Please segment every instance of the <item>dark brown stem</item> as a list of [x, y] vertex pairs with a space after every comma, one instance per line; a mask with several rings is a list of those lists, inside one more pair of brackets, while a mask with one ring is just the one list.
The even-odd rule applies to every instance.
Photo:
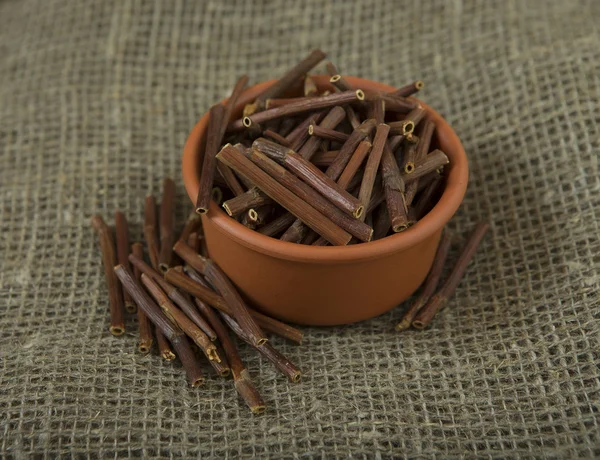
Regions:
[[258, 139], [253, 143], [253, 147], [281, 165], [283, 165], [310, 186], [317, 191], [340, 209], [351, 214], [355, 217], [360, 217], [363, 211], [363, 207], [358, 199], [351, 195], [342, 188], [333, 180], [311, 163], [295, 152], [265, 139]]
[[359, 143], [365, 139], [372, 131], [376, 125], [376, 121], [372, 119], [368, 119], [355, 129], [353, 131], [347, 141], [342, 146], [338, 155], [332, 164], [327, 169], [326, 174], [335, 181], [337, 181], [342, 173], [357, 147]]
[[130, 294], [136, 303], [139, 309], [142, 309], [146, 315], [155, 326], [173, 345], [176, 349], [179, 356], [183, 356], [182, 361], [189, 380], [193, 387], [202, 384], [203, 380], [198, 362], [184, 334], [179, 327], [173, 324], [164, 314], [159, 307], [150, 297], [141, 286], [136, 283], [131, 274], [124, 266], [118, 265], [113, 269], [123, 286]]
[[175, 324], [181, 328], [185, 334], [193, 340], [203, 352], [207, 358], [211, 361], [213, 360], [219, 362], [221, 361], [216, 348], [207, 335], [199, 328], [179, 309], [173, 304], [158, 284], [145, 274], [142, 274], [141, 279], [143, 284], [167, 317]]
[[332, 129], [328, 129], [315, 125], [310, 125], [308, 129], [309, 135], [341, 143], [343, 143], [348, 139], [349, 135]]
[[221, 142], [220, 137], [225, 107], [219, 103], [210, 108], [206, 144], [201, 172], [200, 185], [196, 201], [196, 213], [201, 214], [208, 212], [216, 169], [216, 156]]
[[254, 163], [301, 199], [309, 203], [320, 212], [327, 216], [336, 224], [362, 241], [370, 241], [372, 232], [372, 229], [365, 224], [358, 220], [353, 218], [341, 211], [316, 191], [284, 168], [257, 150], [251, 150], [248, 157]]
[[412, 110], [406, 115], [405, 120], [405, 121], [409, 121], [413, 123], [414, 127], [418, 126], [421, 121], [422, 121], [426, 114], [426, 113], [425, 109], [420, 106], [418, 106]]
[[[338, 107], [333, 107], [327, 114], [318, 125], [319, 128], [333, 130], [341, 123], [345, 116], [344, 108]], [[303, 145], [298, 151], [298, 154], [302, 156], [304, 159], [309, 160], [315, 155], [322, 144], [322, 139], [308, 136], [309, 137]], [[316, 121], [313, 123], [308, 125], [307, 132], [310, 136], [310, 126], [318, 126]]]
[[[130, 268], [128, 257], [130, 249], [128, 231], [128, 224], [125, 216], [122, 212], [118, 211], [115, 214], [115, 232], [116, 240], [117, 262], [129, 268]], [[134, 302], [126, 291], [122, 291], [125, 309], [131, 313], [136, 313], [136, 307]]]
[[350, 91], [354, 90], [354, 87], [342, 76], [338, 74], [331, 76], [329, 82], [339, 90], [343, 92], [346, 91]]
[[189, 265], [207, 278], [215, 289], [223, 298], [227, 303], [231, 309], [235, 318], [251, 341], [255, 346], [260, 346], [267, 342], [267, 338], [261, 329], [253, 319], [246, 304], [233, 284], [221, 269], [211, 260], [203, 257], [195, 252], [188, 246], [182, 242], [177, 242], [174, 248], [178, 255]]
[[349, 91], [332, 94], [325, 96], [307, 98], [279, 107], [271, 109], [237, 120], [230, 124], [229, 129], [230, 132], [237, 132], [248, 128], [254, 124], [258, 124], [275, 119], [328, 108], [335, 106], [349, 104], [364, 100], [365, 96], [362, 90], [358, 89], [354, 91]]
[[262, 108], [264, 103], [268, 99], [272, 99], [280, 96], [285, 93], [288, 89], [326, 57], [326, 54], [320, 50], [316, 49], [290, 69], [275, 83], [265, 90], [256, 98], [255, 103], [258, 109]]
[[436, 294], [428, 300], [427, 304], [421, 308], [412, 323], [413, 327], [422, 329], [428, 326], [439, 310], [444, 308], [450, 296], [452, 295], [462, 279], [467, 268], [479, 245], [489, 228], [489, 223], [483, 222], [477, 225], [474, 231], [469, 238], [456, 263], [451, 270], [449, 276]]
[[360, 167], [369, 153], [372, 146], [369, 141], [361, 141], [358, 145], [337, 182], [339, 186], [347, 190], [349, 190], [352, 179], [354, 178]]
[[288, 228], [296, 219], [294, 215], [288, 212], [286, 212], [270, 222], [261, 228], [257, 230], [260, 233], [267, 236], [274, 237]]
[[252, 187], [245, 193], [224, 202], [222, 206], [230, 216], [235, 217], [242, 214], [250, 209], [265, 205], [271, 204], [274, 202], [257, 187]]
[[280, 239], [280, 240], [299, 244], [306, 236], [308, 232], [309, 228], [300, 220], [296, 219], [293, 223], [283, 234]]
[[368, 109], [367, 118], [375, 119], [378, 124], [381, 124], [385, 122], [386, 101], [382, 97], [378, 97], [368, 103]]
[[366, 163], [365, 170], [359, 193], [359, 199], [364, 206], [367, 207], [370, 201], [375, 180], [379, 167], [389, 130], [389, 126], [385, 124], [379, 124], [377, 127], [372, 147]]
[[222, 117], [220, 131], [218, 141], [220, 146], [222, 142], [228, 125], [231, 120], [231, 116], [236, 105], [248, 82], [248, 75], [242, 75], [238, 80], [235, 85], [230, 96], [227, 100], [224, 105], [224, 111]]
[[263, 136], [271, 138], [274, 141], [278, 143], [283, 146], [290, 147], [291, 145], [287, 140], [286, 138], [275, 132], [269, 129], [268, 129], [263, 132]]
[[[286, 140], [290, 143], [290, 148], [296, 150], [300, 149], [309, 138], [307, 130], [309, 125], [313, 123], [318, 123], [326, 116], [326, 111], [322, 109], [322, 111], [311, 113], [308, 116], [295, 126], [295, 128], [286, 136]], [[288, 118], [283, 120], [287, 120], [292, 118]]]
[[441, 184], [442, 180], [441, 176], [436, 173], [434, 180], [429, 183], [425, 189], [421, 192], [416, 203], [413, 208], [417, 219], [419, 220], [423, 218], [426, 214], [432, 208], [434, 204], [433, 200], [436, 195]]
[[171, 347], [169, 342], [162, 332], [157, 328], [155, 326], [155, 333], [160, 356], [167, 361], [172, 361], [176, 359], [176, 356]]
[[235, 320], [226, 314], [221, 313], [221, 316], [229, 328], [239, 337], [251, 345], [260, 353], [274, 364], [280, 372], [288, 378], [292, 382], [296, 383], [300, 381], [301, 377], [301, 371], [283, 355], [273, 348], [269, 343], [259, 347], [254, 346], [248, 338], [241, 327], [237, 323]]
[[154, 196], [147, 196], [145, 199], [145, 210], [144, 235], [149, 257], [154, 268], [158, 270], [159, 264], [159, 240], [157, 228], [157, 218], [156, 209], [157, 211], [156, 202]]
[[318, 152], [311, 158], [311, 162], [317, 166], [328, 166], [332, 163], [339, 153], [339, 150], [331, 150], [324, 152]]
[[[151, 323], [142, 309], [137, 309], [139, 339], [138, 350], [144, 354], [149, 353], [154, 342]], [[143, 260], [143, 245], [136, 241], [131, 248], [131, 253]], [[141, 283], [141, 276], [142, 272], [134, 266], [134, 272], [135, 278], [138, 283]], [[120, 264], [127, 268], [129, 267], [129, 259], [127, 265]]]
[[429, 152], [431, 143], [436, 127], [435, 123], [431, 120], [426, 120], [424, 124], [419, 137], [419, 141], [416, 154], [416, 160], [418, 161], [423, 159]]
[[186, 241], [191, 233], [196, 233], [203, 236], [203, 231], [201, 219], [199, 215], [192, 211], [189, 216], [183, 229], [179, 237], [179, 240]]
[[438, 247], [437, 251], [430, 270], [419, 294], [416, 299], [412, 302], [408, 309], [404, 314], [401, 320], [395, 327], [398, 332], [409, 328], [419, 311], [429, 300], [434, 293], [437, 287], [443, 272], [444, 268], [451, 244], [451, 240], [446, 231], [443, 231]]
[[[377, 240], [385, 237], [388, 233], [391, 227], [391, 222], [389, 216], [388, 210], [386, 205], [379, 205], [378, 211], [374, 219], [373, 226], [373, 240]], [[373, 213], [369, 214], [372, 215]]]
[[404, 191], [405, 187], [403, 179], [401, 175], [395, 158], [386, 142], [383, 153], [380, 170], [382, 174], [382, 178], [388, 211], [393, 231], [400, 232], [408, 228], [408, 221], [407, 210], [404, 198]]
[[190, 319], [198, 327], [209, 337], [211, 341], [216, 339], [216, 335], [205, 320], [197, 311], [192, 303], [174, 286], [166, 281], [158, 272], [148, 265], [140, 258], [131, 253], [129, 260], [133, 266], [139, 270], [148, 277], [155, 281], [168, 296]]
[[414, 123], [410, 120], [405, 119], [398, 121], [389, 123], [390, 129], [390, 135], [401, 135], [406, 136], [412, 133], [415, 127]]
[[232, 170], [225, 165], [221, 163], [217, 163], [217, 169], [223, 178], [227, 186], [232, 192], [236, 196], [244, 193], [244, 189], [235, 175]]
[[416, 80], [418, 81], [413, 82], [398, 89], [388, 94], [391, 96], [398, 97], [407, 97], [412, 95], [424, 88], [424, 82], [420, 80]]
[[172, 263], [172, 246], [175, 238], [174, 233], [174, 220], [175, 184], [170, 178], [166, 178], [163, 183], [163, 192], [160, 210], [160, 241], [159, 264], [159, 269], [164, 273]]
[[402, 174], [401, 177], [404, 183], [408, 183], [435, 171], [449, 163], [449, 160], [445, 153], [440, 150], [435, 150], [428, 154], [423, 160], [416, 163], [414, 171], [410, 174]]
[[110, 325], [109, 329], [112, 334], [116, 336], [120, 336], [125, 332], [123, 296], [122, 289], [120, 284], [112, 269], [117, 263], [117, 256], [111, 230], [105, 223], [101, 217], [97, 215], [91, 218], [91, 224], [97, 234], [99, 241], [102, 257], [107, 288], [109, 295], [110, 317]]
[[352, 236], [346, 232], [332, 222], [325, 216], [317, 211], [307, 203], [301, 200], [295, 195], [280, 184], [246, 158], [235, 149], [225, 146], [218, 155], [219, 160], [223, 161], [240, 174], [245, 176], [259, 187], [262, 191], [306, 223], [317, 232], [325, 237], [334, 244], [342, 245], [346, 244]]
[[[209, 322], [215, 331], [222, 346], [233, 375], [235, 387], [239, 394], [244, 400], [253, 413], [262, 413], [265, 409], [265, 404], [250, 379], [247, 371], [240, 357], [236, 347], [219, 316], [211, 307], [196, 299], [196, 304], [201, 312]], [[187, 274], [196, 281], [201, 280], [200, 276], [191, 269]]]
[[407, 99], [399, 97], [393, 97], [388, 95], [382, 94], [378, 94], [373, 96], [369, 95], [367, 96], [367, 100], [376, 100], [378, 99], [384, 101], [385, 105], [385, 111], [390, 112], [408, 113], [416, 107], [418, 106], [417, 101], [411, 99]]
[[[201, 300], [212, 307], [231, 315], [233, 314], [233, 310], [220, 295], [216, 294], [213, 290], [196, 282], [188, 277], [170, 268], [165, 276], [168, 281]], [[297, 343], [301, 343], [303, 335], [300, 331], [277, 320], [251, 309], [249, 309], [250, 314], [262, 329]]]

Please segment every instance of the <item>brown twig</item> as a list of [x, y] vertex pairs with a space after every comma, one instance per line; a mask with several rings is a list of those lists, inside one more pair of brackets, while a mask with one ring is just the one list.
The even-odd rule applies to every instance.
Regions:
[[333, 222], [351, 234], [363, 241], [370, 241], [372, 232], [372, 229], [359, 220], [353, 218], [341, 211], [329, 201], [315, 190], [278, 164], [257, 150], [250, 150], [247, 157], [273, 178], [303, 200], [309, 203], [318, 211], [329, 217]]
[[[286, 139], [289, 143], [291, 148], [296, 151], [301, 149], [305, 143], [309, 138], [307, 129], [310, 124], [315, 123], [319, 123], [326, 115], [326, 110], [322, 110], [314, 113], [309, 113], [307, 117], [300, 122], [296, 126], [286, 137]], [[284, 120], [290, 119], [288, 118]]]
[[159, 329], [155, 327], [155, 333], [160, 356], [167, 361], [172, 361], [176, 359], [176, 356], [172, 349], [170, 343], [164, 335]]
[[203, 237], [203, 231], [201, 219], [199, 215], [194, 212], [191, 212], [181, 233], [178, 239], [186, 242], [188, 238], [191, 233], [197, 233]]
[[160, 209], [160, 241], [159, 264], [159, 269], [164, 273], [172, 262], [172, 247], [174, 240], [174, 220], [175, 184], [172, 179], [166, 178], [163, 183], [163, 192]]
[[311, 162], [317, 166], [329, 166], [334, 160], [339, 153], [339, 150], [330, 150], [325, 152], [318, 152], [311, 158]]
[[148, 252], [152, 264], [157, 270], [159, 265], [159, 238], [157, 228], [157, 217], [156, 212], [157, 208], [154, 196], [147, 196], [145, 199], [145, 212], [144, 235]]
[[385, 124], [379, 124], [377, 127], [372, 147], [366, 163], [365, 170], [359, 193], [359, 199], [365, 208], [367, 207], [370, 201], [375, 180], [379, 167], [389, 130], [389, 126]]
[[424, 88], [424, 82], [420, 80], [416, 80], [418, 81], [413, 82], [398, 89], [388, 94], [391, 96], [398, 97], [407, 97], [412, 95]]
[[220, 313], [221, 316], [231, 330], [239, 337], [251, 345], [260, 353], [274, 364], [280, 372], [288, 378], [292, 382], [296, 383], [300, 381], [301, 377], [301, 371], [290, 361], [269, 344], [266, 344], [260, 347], [254, 346], [242, 329], [233, 318], [226, 314]]
[[[391, 222], [390, 220], [387, 206], [385, 204], [378, 206], [378, 211], [374, 219], [373, 226], [373, 240], [377, 240], [385, 237], [388, 233], [391, 227]], [[371, 212], [370, 215], [374, 215]]]
[[[115, 234], [116, 240], [117, 262], [129, 268], [130, 268], [128, 259], [129, 251], [130, 251], [127, 220], [125, 216], [122, 212], [118, 211], [115, 214]], [[122, 291], [125, 309], [131, 313], [135, 313], [136, 309], [136, 305], [126, 291]]]
[[262, 133], [264, 137], [269, 137], [269, 138], [283, 146], [285, 146], [289, 148], [291, 145], [287, 140], [286, 138], [275, 132], [269, 129], [267, 129]]
[[434, 206], [433, 199], [436, 195], [439, 188], [441, 184], [442, 180], [441, 176], [438, 174], [436, 172], [434, 178], [421, 193], [418, 198], [418, 199], [413, 207], [416, 217], [419, 220]]
[[386, 103], [385, 99], [381, 97], [378, 97], [369, 102], [368, 107], [367, 118], [375, 119], [378, 124], [381, 124], [385, 122]]
[[359, 143], [365, 139], [372, 131], [376, 125], [376, 121], [372, 119], [368, 119], [355, 129], [353, 131], [347, 141], [342, 146], [338, 155], [331, 165], [327, 169], [326, 174], [335, 181], [337, 181], [342, 173]]
[[221, 151], [218, 155], [219, 160], [224, 162], [237, 172], [245, 176], [259, 187], [263, 192], [306, 223], [317, 232], [325, 237], [334, 244], [342, 245], [347, 244], [351, 237], [351, 235], [344, 231], [325, 216], [317, 211], [307, 203], [298, 199], [298, 197], [288, 190], [255, 165], [236, 150], [226, 146]]
[[420, 329], [427, 327], [438, 311], [444, 308], [450, 296], [452, 295], [462, 279], [467, 268], [479, 245], [489, 228], [489, 223], [483, 222], [478, 224], [469, 238], [456, 263], [453, 267], [447, 279], [437, 293], [430, 298], [426, 305], [421, 308], [412, 323], [413, 327]]
[[125, 331], [123, 297], [121, 285], [117, 279], [112, 269], [117, 263], [117, 256], [111, 230], [105, 223], [101, 217], [97, 215], [92, 217], [91, 224], [98, 236], [102, 257], [107, 288], [109, 295], [110, 317], [110, 325], [109, 330], [113, 335], [118, 336], [122, 335]]
[[288, 212], [286, 212], [270, 222], [261, 228], [257, 230], [260, 233], [267, 236], [274, 237], [288, 228], [296, 219], [294, 215]]
[[318, 122], [318, 127], [324, 129], [334, 129], [341, 123], [345, 116], [344, 110], [340, 107], [333, 107], [324, 117], [320, 122], [315, 121], [315, 122], [308, 125], [307, 130], [309, 137], [299, 150], [297, 150], [298, 154], [307, 160], [310, 160], [317, 152], [322, 143], [322, 139], [310, 136], [310, 126], [316, 126]]
[[405, 185], [401, 175], [395, 158], [386, 142], [383, 153], [381, 163], [381, 169], [382, 178], [388, 211], [393, 231], [400, 232], [408, 228], [408, 222], [407, 209], [405, 204], [404, 193]]
[[324, 96], [306, 98], [302, 98], [302, 100], [254, 114], [250, 117], [247, 116], [230, 124], [229, 129], [230, 132], [237, 132], [249, 128], [253, 125], [278, 118], [329, 108], [335, 106], [353, 103], [364, 100], [365, 96], [362, 90], [358, 89], [356, 90], [337, 93]]
[[290, 69], [275, 83], [258, 95], [253, 105], [255, 106], [254, 111], [250, 110], [246, 111], [246, 113], [253, 113], [257, 110], [261, 110], [264, 106], [264, 102], [268, 99], [272, 99], [281, 95], [326, 57], [326, 54], [320, 50], [316, 49]]
[[[235, 388], [253, 413], [262, 413], [265, 409], [265, 405], [260, 395], [250, 380], [248, 372], [245, 367], [233, 342], [219, 316], [211, 307], [196, 299], [196, 304], [201, 312], [209, 322], [215, 331], [222, 346], [233, 376]], [[202, 281], [200, 277], [194, 270], [186, 271], [196, 282]]]
[[155, 326], [165, 337], [169, 339], [175, 348], [185, 370], [189, 381], [193, 387], [201, 385], [205, 379], [202, 376], [199, 364], [186, 337], [179, 327], [173, 325], [147, 293], [136, 283], [131, 274], [126, 268], [121, 265], [117, 265], [113, 270], [121, 282], [123, 286], [130, 294], [136, 303], [139, 309], [142, 309], [146, 315]]
[[267, 342], [268, 339], [252, 317], [246, 304], [233, 284], [225, 274], [213, 261], [202, 256], [196, 253], [188, 246], [182, 242], [177, 242], [174, 248], [175, 252], [188, 264], [208, 279], [216, 291], [220, 294], [230, 307], [236, 320], [254, 345], [260, 346]]
[[[165, 276], [168, 281], [173, 284], [214, 308], [233, 316], [233, 310], [223, 298], [212, 290], [198, 283], [186, 276], [170, 268]], [[303, 334], [298, 330], [275, 319], [262, 314], [254, 310], [249, 309], [250, 314], [260, 327], [265, 330], [297, 343], [302, 343]]]
[[323, 128], [319, 126], [315, 125], [309, 125], [308, 132], [310, 136], [316, 137], [337, 142], [344, 143], [348, 139], [349, 135], [345, 133], [331, 129]]
[[174, 286], [165, 280], [158, 272], [148, 265], [140, 258], [131, 253], [129, 260], [133, 266], [139, 270], [148, 277], [155, 281], [173, 302], [188, 316], [190, 320], [208, 336], [211, 341], [215, 340], [216, 336], [214, 332], [207, 323], [197, 311], [192, 303]]
[[375, 95], [367, 95], [367, 100], [380, 100], [384, 101], [385, 105], [385, 111], [390, 112], [408, 113], [416, 107], [418, 106], [418, 102], [414, 100], [400, 97], [393, 97], [389, 95], [383, 94], [377, 94]]
[[292, 172], [298, 177], [343, 211], [347, 212], [358, 218], [363, 213], [363, 207], [358, 199], [351, 195], [342, 188], [333, 180], [311, 163], [295, 152], [265, 139], [260, 139], [254, 140], [253, 148], [259, 151], [286, 168]]
[[419, 294], [404, 314], [400, 322], [394, 327], [398, 332], [409, 328], [419, 311], [429, 300], [435, 291], [441, 278], [446, 261], [451, 244], [451, 239], [445, 230], [441, 237], [435, 257], [430, 270]]
[[209, 204], [211, 199], [214, 179], [216, 168], [216, 155], [219, 149], [223, 118], [225, 110], [224, 105], [217, 104], [210, 108], [208, 126], [206, 136], [207, 136], [200, 181], [200, 185], [196, 201], [196, 213], [201, 214], [208, 212]]
[[409, 121], [413, 123], [414, 127], [418, 126], [421, 121], [422, 121], [426, 114], [426, 113], [425, 109], [420, 106], [418, 106], [412, 110], [406, 115], [405, 120], [405, 121]]
[[182, 330], [190, 338], [196, 343], [210, 361], [221, 361], [216, 348], [207, 335], [203, 332], [180, 310], [173, 304], [158, 284], [145, 274], [142, 274], [141, 279], [143, 284], [167, 317]]
[[[139, 307], [137, 310], [139, 338], [138, 350], [144, 354], [150, 352], [154, 341], [151, 324], [144, 311]], [[143, 260], [143, 245], [136, 241], [131, 248], [131, 253], [137, 257]], [[138, 283], [141, 283], [141, 276], [142, 272], [136, 267], [134, 267], [134, 272], [135, 278]], [[129, 267], [129, 260], [127, 260], [128, 264], [122, 266]]]
[[228, 215], [235, 217], [242, 214], [250, 209], [273, 203], [273, 200], [266, 195], [257, 187], [252, 187], [243, 194], [226, 201], [222, 205]]

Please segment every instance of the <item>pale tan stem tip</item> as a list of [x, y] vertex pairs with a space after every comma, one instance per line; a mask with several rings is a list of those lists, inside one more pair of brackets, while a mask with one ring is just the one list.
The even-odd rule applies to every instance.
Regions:
[[308, 134], [312, 136], [314, 133], [314, 127], [311, 123], [311, 125], [309, 125], [308, 130]]
[[294, 374], [290, 377], [290, 380], [294, 383], [298, 383], [301, 379], [301, 374], [302, 373], [298, 372]]
[[415, 87], [418, 91], [419, 90], [423, 89], [425, 85], [423, 81], [419, 80], [418, 79], [415, 83]]
[[404, 167], [404, 171], [406, 174], [410, 174], [414, 172], [415, 168], [415, 166], [413, 162], [407, 162]]
[[206, 350], [209, 360], [218, 362], [219, 364], [221, 361], [221, 360], [215, 348], [207, 348], [207, 350]]
[[242, 119], [242, 123], [246, 128], [250, 128], [252, 125], [252, 120], [248, 117], [247, 116]]
[[257, 343], [257, 346], [260, 346], [266, 344], [268, 340], [265, 338], [260, 338]]
[[416, 320], [412, 322], [412, 326], [418, 329], [423, 329], [428, 325], [423, 322], [419, 320]]
[[403, 134], [406, 135], [411, 134], [414, 130], [415, 126], [413, 122], [409, 120], [404, 123], [402, 127], [403, 131]]
[[205, 379], [202, 377], [198, 377], [200, 378], [196, 378], [192, 383], [192, 387], [197, 387], [201, 386], [204, 382]]
[[255, 406], [251, 407], [251, 412], [254, 414], [261, 414], [265, 412], [266, 410], [266, 406], [262, 405], [258, 405], [260, 406]]
[[166, 351], [162, 353], [163, 360], [164, 359], [170, 361], [174, 360], [176, 357], [174, 353], [170, 351]]
[[329, 79], [330, 83], [334, 83], [339, 81], [340, 79], [341, 81], [341, 75], [334, 75]]
[[354, 217], [359, 218], [361, 217], [364, 211], [364, 206], [360, 205], [353, 213]]
[[408, 329], [410, 326], [410, 322], [405, 320], [401, 320], [400, 322], [396, 324], [395, 329], [395, 330], [399, 332]]
[[127, 302], [125, 305], [126, 310], [130, 313], [135, 313], [137, 310], [137, 308], [135, 304], [130, 302]]
[[258, 221], [258, 214], [255, 209], [250, 209], [248, 212], [248, 216], [251, 221], [256, 222]]
[[113, 334], [115, 336], [119, 336], [123, 334], [125, 332], [125, 328], [120, 326], [111, 326], [109, 329], [112, 335]]
[[200, 207], [199, 207], [195, 209], [195, 212], [200, 215], [205, 214], [208, 212], [208, 208]]
[[223, 207], [229, 216], [233, 216], [233, 214], [229, 207], [227, 203], [223, 203], [222, 207]]
[[223, 377], [229, 377], [230, 373], [230, 369], [229, 368], [225, 368], [220, 371], [220, 376]]
[[365, 96], [364, 92], [360, 89], [357, 89], [356, 92], [357, 99], [364, 102]]

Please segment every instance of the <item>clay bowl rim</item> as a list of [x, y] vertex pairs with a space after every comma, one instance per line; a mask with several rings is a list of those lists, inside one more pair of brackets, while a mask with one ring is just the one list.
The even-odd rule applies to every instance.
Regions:
[[[210, 219], [217, 229], [246, 247], [272, 257], [306, 263], [327, 263], [356, 262], [382, 257], [405, 250], [420, 243], [442, 229], [458, 209], [464, 197], [468, 181], [468, 162], [463, 146], [455, 132], [442, 116], [426, 104], [419, 100], [420, 104], [427, 110], [428, 116], [435, 121], [438, 139], [445, 148], [451, 162], [445, 189], [439, 201], [429, 213], [407, 230], [376, 241], [347, 246], [308, 246], [278, 240], [249, 229], [230, 217], [218, 204], [211, 200], [208, 213], [203, 216]], [[208, 120], [208, 111], [195, 125], [185, 143], [182, 160], [182, 172], [187, 193], [193, 204], [199, 188], [199, 176], [198, 151], [201, 145], [200, 140], [206, 129]], [[348, 82], [357, 88], [374, 91], [394, 91], [395, 87], [361, 78], [347, 76]], [[269, 80], [248, 88], [241, 97], [237, 107], [242, 107], [254, 99], [259, 92], [277, 80]], [[317, 75], [312, 77], [320, 88], [329, 86], [329, 75]]]

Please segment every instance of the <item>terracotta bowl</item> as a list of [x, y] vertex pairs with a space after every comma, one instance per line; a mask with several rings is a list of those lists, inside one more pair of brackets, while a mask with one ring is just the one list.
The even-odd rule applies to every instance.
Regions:
[[[431, 266], [443, 228], [459, 207], [466, 191], [468, 179], [468, 165], [465, 152], [458, 137], [449, 125], [437, 112], [424, 104], [430, 118], [436, 122], [438, 145], [449, 156], [450, 164], [445, 189], [437, 205], [415, 225], [403, 232], [372, 242], [346, 246], [317, 247], [284, 242], [250, 230], [231, 218], [214, 201], [202, 219], [209, 253], [255, 307], [267, 314], [289, 322], [310, 325], [333, 325], [350, 323], [374, 317], [392, 309], [411, 295], [424, 280]], [[199, 154], [209, 117], [207, 113], [197, 123], [186, 142], [183, 155], [183, 178], [189, 198], [194, 202], [198, 193], [200, 173]], [[358, 78], [347, 77], [350, 84], [367, 91], [394, 91], [388, 85]], [[237, 108], [238, 117], [243, 107], [275, 80], [250, 87], [243, 95]], [[327, 76], [316, 76], [315, 80], [320, 89], [330, 88]]]

